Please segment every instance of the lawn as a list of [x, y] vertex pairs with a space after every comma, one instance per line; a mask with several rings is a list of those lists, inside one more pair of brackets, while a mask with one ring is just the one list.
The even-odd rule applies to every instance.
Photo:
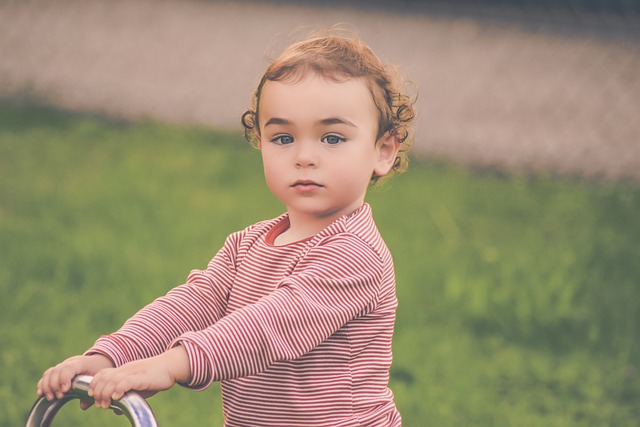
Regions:
[[[406, 426], [637, 426], [640, 422], [640, 184], [470, 170], [415, 158], [409, 171], [368, 195], [381, 231], [395, 257], [399, 303], [391, 385]], [[0, 426], [22, 425], [35, 398], [35, 383], [44, 369], [87, 348], [100, 335], [114, 330], [140, 307], [184, 281], [191, 269], [204, 267], [230, 232], [283, 211], [264, 185], [259, 154], [236, 134], [202, 127], [186, 127], [146, 121], [124, 122], [86, 114], [74, 114], [26, 102], [4, 101], [0, 103], [0, 365]], [[178, 387], [149, 399], [161, 426], [223, 425], [218, 385], [199, 393]], [[63, 409], [54, 424], [128, 425], [127, 420], [96, 408], [83, 413], [72, 403]]]

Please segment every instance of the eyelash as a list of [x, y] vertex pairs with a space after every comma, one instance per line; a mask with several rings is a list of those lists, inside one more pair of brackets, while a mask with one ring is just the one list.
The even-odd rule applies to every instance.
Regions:
[[[325, 142], [330, 145], [336, 145], [342, 142], [345, 142], [346, 140], [346, 139], [337, 135], [333, 134], [330, 134], [325, 136], [320, 140], [323, 142]], [[338, 141], [335, 143], [330, 143], [326, 141], [324, 141], [328, 138], [337, 138]]]
[[[337, 135], [333, 134], [329, 134], [321, 138], [321, 141], [326, 143], [329, 145], [337, 145], [342, 142], [346, 142], [346, 139]], [[270, 140], [273, 142], [280, 145], [287, 145], [292, 144], [294, 140], [292, 136], [284, 134], [286, 135], [279, 135]], [[328, 138], [334, 138], [338, 140], [333, 143], [327, 141]], [[282, 140], [286, 138], [290, 142], [285, 142]]]

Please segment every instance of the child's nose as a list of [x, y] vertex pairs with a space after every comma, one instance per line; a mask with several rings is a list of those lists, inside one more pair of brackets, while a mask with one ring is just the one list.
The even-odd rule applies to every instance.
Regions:
[[312, 143], [307, 143], [303, 142], [303, 143], [298, 144], [298, 148], [296, 158], [296, 167], [302, 168], [311, 167], [316, 167], [318, 163], [317, 154], [315, 148]]

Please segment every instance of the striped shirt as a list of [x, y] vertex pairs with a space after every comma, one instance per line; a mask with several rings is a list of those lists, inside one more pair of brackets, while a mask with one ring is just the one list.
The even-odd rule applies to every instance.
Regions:
[[221, 381], [225, 426], [401, 426], [401, 420], [388, 385], [391, 357], [391, 345], [397, 302], [392, 258], [374, 223], [369, 205], [365, 204], [355, 212], [340, 218], [312, 238], [282, 246], [273, 245], [275, 237], [288, 228], [288, 214], [254, 225], [230, 235], [206, 269], [192, 271], [187, 282], [143, 308], [114, 333], [100, 338], [88, 352], [106, 354], [118, 366], [131, 361], [156, 355], [173, 346], [182, 345], [188, 354], [192, 378], [187, 387], [202, 390], [215, 381]]

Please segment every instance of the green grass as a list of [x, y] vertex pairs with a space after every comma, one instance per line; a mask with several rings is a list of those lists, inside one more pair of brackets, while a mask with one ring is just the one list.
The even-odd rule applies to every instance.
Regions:
[[[410, 171], [368, 195], [381, 231], [393, 253], [396, 262], [399, 302], [391, 386], [407, 426], [637, 426], [640, 420], [640, 189], [637, 185], [472, 171], [436, 163], [414, 161]], [[36, 105], [5, 101], [0, 104], [0, 369], [0, 426], [22, 425], [35, 397], [35, 384], [43, 369], [87, 348], [99, 335], [112, 331], [140, 307], [184, 280], [191, 269], [204, 267], [229, 233], [261, 219], [278, 215], [282, 210], [263, 183], [259, 154], [236, 135], [202, 128], [189, 128], [149, 122], [125, 123], [88, 115], [72, 114]], [[149, 399], [162, 426], [222, 425], [218, 386], [196, 393], [178, 387]], [[67, 404], [53, 424], [128, 425], [127, 420], [96, 408], [85, 413]]]

